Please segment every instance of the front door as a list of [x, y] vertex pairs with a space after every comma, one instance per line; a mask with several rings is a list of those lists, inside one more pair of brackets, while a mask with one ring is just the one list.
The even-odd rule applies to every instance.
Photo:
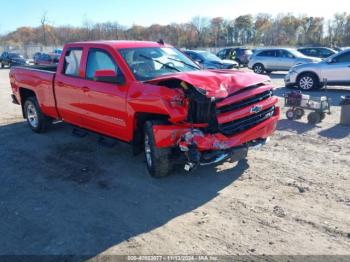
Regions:
[[324, 62], [323, 65], [322, 72], [323, 78], [328, 79], [326, 80], [330, 83], [350, 83], [350, 51], [347, 51], [333, 58], [332, 61], [328, 62], [329, 63]]
[[124, 140], [128, 140], [128, 135], [126, 126], [127, 118], [126, 106], [127, 92], [127, 84], [120, 84], [104, 82], [101, 82], [94, 80], [94, 75], [97, 70], [114, 70], [120, 78], [123, 74], [111, 53], [106, 50], [102, 49], [91, 48], [88, 53], [88, 57], [87, 57], [85, 78], [82, 82], [85, 90], [83, 97], [81, 101], [81, 106], [84, 110], [83, 118], [84, 126], [87, 128], [109, 136]]
[[295, 57], [291, 53], [286, 50], [277, 50], [278, 62], [278, 67], [280, 70], [284, 70], [287, 71], [292, 67], [294, 66], [296, 58], [295, 60]]

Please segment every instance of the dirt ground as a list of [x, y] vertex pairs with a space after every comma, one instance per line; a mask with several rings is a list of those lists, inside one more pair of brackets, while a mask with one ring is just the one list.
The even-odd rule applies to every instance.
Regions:
[[[165, 179], [153, 179], [146, 172], [143, 156], [133, 157], [130, 146], [119, 142], [114, 148], [106, 148], [97, 143], [98, 137], [93, 135], [83, 138], [72, 136], [72, 126], [65, 124], [54, 125], [46, 134], [40, 135], [32, 133], [22, 118], [19, 106], [11, 104], [8, 71], [0, 69], [0, 255], [9, 254], [71, 254], [95, 256], [101, 254], [154, 254], [263, 255], [306, 255], [337, 254], [350, 255], [350, 127], [339, 126], [339, 106], [332, 107], [334, 113], [315, 127], [307, 124], [306, 118], [293, 122], [287, 121], [283, 113], [278, 129], [268, 145], [259, 151], [250, 151], [247, 163], [232, 164], [226, 163], [218, 166], [202, 168], [190, 175], [180, 171]], [[286, 90], [283, 86], [283, 74], [272, 74], [273, 82], [277, 89], [275, 93], [281, 97]], [[327, 90], [337, 106], [341, 94], [350, 94], [350, 89], [338, 87]], [[321, 95], [324, 91], [313, 94]]]

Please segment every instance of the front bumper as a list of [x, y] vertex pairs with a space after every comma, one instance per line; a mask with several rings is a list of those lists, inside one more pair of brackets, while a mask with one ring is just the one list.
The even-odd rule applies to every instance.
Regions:
[[285, 86], [292, 86], [296, 85], [297, 79], [297, 74], [294, 72], [287, 72], [289, 73], [285, 76], [284, 80], [285, 84]]
[[[218, 150], [226, 150], [246, 144], [246, 143], [260, 139], [267, 139], [275, 131], [280, 115], [280, 108], [276, 106], [273, 116], [259, 124], [247, 130], [231, 136], [226, 136], [220, 133], [212, 134], [195, 134], [192, 139], [192, 140], [199, 152]], [[181, 141], [183, 135], [191, 131], [190, 128], [179, 126], [159, 125], [155, 125], [153, 128], [156, 146], [160, 148], [179, 146], [189, 144], [185, 141]]]

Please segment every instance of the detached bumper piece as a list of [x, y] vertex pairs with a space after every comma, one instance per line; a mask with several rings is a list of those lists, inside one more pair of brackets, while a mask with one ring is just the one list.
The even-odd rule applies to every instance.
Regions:
[[13, 94], [11, 95], [12, 101], [12, 103], [15, 104], [19, 105], [19, 103], [15, 95]]
[[238, 147], [232, 148], [225, 150], [214, 151], [200, 152], [197, 149], [195, 145], [192, 145], [186, 153], [188, 160], [184, 168], [186, 171], [190, 171], [194, 170], [197, 166], [206, 166], [220, 163], [224, 161], [228, 160], [233, 163], [241, 161], [247, 157], [249, 148], [257, 149], [261, 147], [267, 143], [269, 139], [259, 139], [250, 142]]

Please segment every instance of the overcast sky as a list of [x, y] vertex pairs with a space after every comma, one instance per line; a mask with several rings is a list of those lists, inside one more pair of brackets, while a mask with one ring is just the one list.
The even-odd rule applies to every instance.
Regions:
[[0, 23], [0, 33], [5, 33], [14, 30], [18, 27], [23, 26], [39, 26], [42, 13], [46, 12], [50, 23], [56, 25], [70, 25], [77, 26], [81, 25], [85, 17], [94, 22], [118, 21], [121, 24], [128, 26], [135, 24], [147, 26], [154, 23], [165, 24], [173, 22], [185, 22], [198, 15], [211, 17], [222, 16], [226, 18], [234, 18], [240, 15], [249, 13], [254, 15], [261, 12], [275, 15], [279, 13], [286, 13], [290, 12], [296, 15], [304, 14], [312, 16], [321, 16], [329, 18], [335, 13], [340, 12], [346, 12], [350, 13], [350, 0], [335, 0], [331, 1], [311, 0], [186, 0], [103, 0], [99, 1], [93, 0], [61, 0], [57, 1], [47, 0], [6, 0], [2, 2], [2, 12]]

